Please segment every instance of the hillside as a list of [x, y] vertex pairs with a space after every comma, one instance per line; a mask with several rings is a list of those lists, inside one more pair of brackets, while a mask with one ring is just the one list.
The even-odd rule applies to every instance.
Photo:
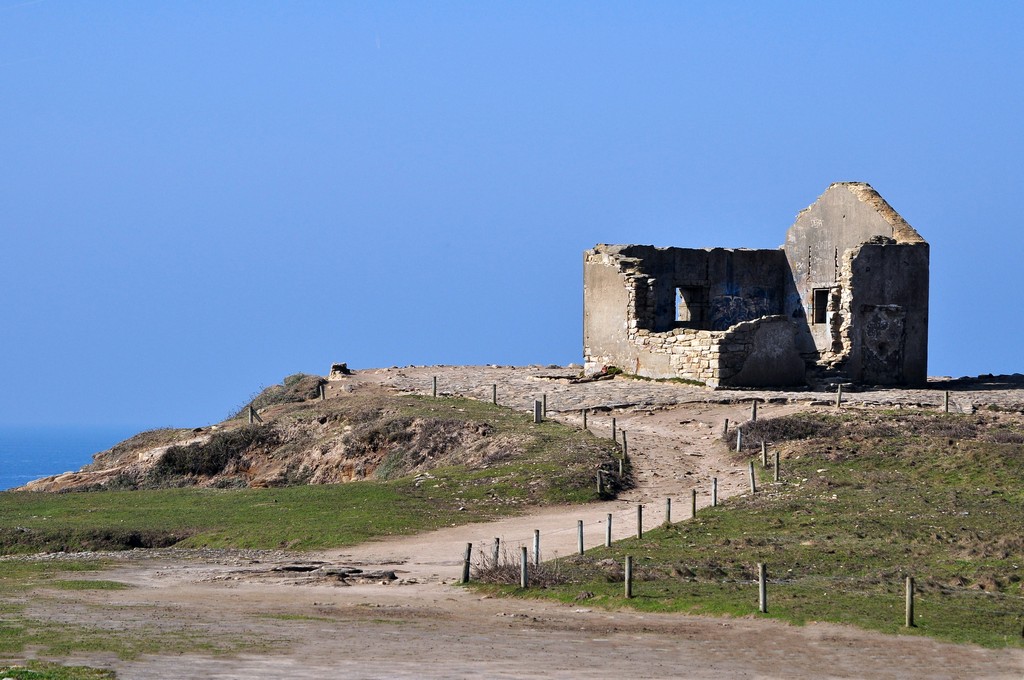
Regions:
[[[766, 563], [769, 576], [768, 615], [799, 623], [828, 620], [891, 632], [903, 631], [904, 578], [916, 578], [917, 612], [915, 632], [961, 642], [1021, 646], [1024, 617], [1024, 542], [1019, 533], [1019, 510], [1024, 499], [1024, 418], [1019, 414], [987, 409], [975, 414], [947, 414], [921, 410], [851, 410], [806, 412], [744, 424], [746, 446], [734, 457], [739, 466], [754, 458], [760, 490], [737, 496], [715, 508], [702, 509], [695, 519], [679, 522], [560, 562], [560, 583], [531, 594], [573, 601], [585, 594], [589, 604], [647, 610], [757, 615], [757, 563]], [[622, 563], [627, 554], [636, 559], [634, 598], [626, 601], [622, 592]], [[780, 451], [780, 482], [760, 462], [760, 442]]]
[[[1024, 392], [1019, 376], [938, 382], [926, 390], [851, 389], [837, 410], [834, 394], [809, 391], [713, 391], [694, 386], [627, 379], [577, 383], [574, 369], [545, 366], [419, 366], [369, 370], [328, 383], [327, 398], [259, 405], [260, 413], [274, 430], [345, 399], [381, 396], [390, 404], [374, 422], [411, 418], [457, 419], [493, 427], [453, 457], [500, 433], [528, 437], [523, 453], [507, 460], [439, 466], [384, 482], [375, 478], [399, 447], [388, 450], [362, 483], [308, 484], [262, 488], [213, 488], [214, 474], [175, 480], [189, 487], [79, 493], [0, 493], [0, 509], [7, 519], [2, 548], [6, 555], [0, 597], [6, 613], [5, 651], [105, 665], [111, 661], [129, 677], [163, 677], [168, 667], [190, 677], [277, 675], [330, 678], [340, 666], [371, 676], [385, 666], [397, 676], [454, 675], [452, 659], [482, 659], [473, 673], [491, 677], [521, 666], [523, 648], [554, 677], [577, 677], [580, 650], [600, 672], [661, 677], [685, 668], [693, 676], [819, 678], [824, 667], [830, 677], [1020, 677], [1024, 656], [1020, 646], [1020, 551], [1014, 522], [1022, 479], [1019, 458]], [[570, 580], [498, 599], [449, 585], [459, 579], [467, 544], [477, 564], [499, 546], [513, 557], [539, 537], [543, 566]], [[559, 455], [579, 442], [597, 447], [597, 465], [614, 460], [628, 434], [633, 487], [604, 502], [564, 504], [545, 482], [572, 461]], [[781, 483], [759, 468], [759, 492], [749, 495], [746, 462], [759, 459], [760, 436], [783, 458]], [[918, 628], [902, 629], [902, 577], [909, 572], [918, 579]], [[756, 614], [755, 562], [769, 565], [768, 615]], [[168, 434], [177, 441], [248, 428], [245, 417], [203, 430]], [[633, 600], [622, 597], [621, 559], [633, 555], [638, 576]], [[746, 431], [743, 453], [721, 437], [724, 419]], [[173, 549], [71, 554], [71, 549], [173, 545]], [[570, 501], [597, 498], [586, 466]], [[535, 427], [527, 412], [540, 399], [547, 401], [549, 422]], [[1002, 649], [944, 643], [931, 638], [971, 640]], [[585, 557], [576, 558], [579, 522], [584, 526]], [[711, 480], [717, 480], [719, 507], [709, 508]], [[643, 507], [644, 537], [635, 539], [639, 505]], [[697, 519], [690, 519], [690, 492], [697, 491]], [[674, 524], [663, 528], [670, 497]], [[747, 422], [757, 399], [759, 425]], [[914, 633], [885, 636], [864, 628]], [[275, 401], [292, 388], [275, 386]], [[951, 414], [942, 414], [947, 389]], [[607, 530], [614, 548], [603, 548]]]
[[463, 399], [436, 399], [406, 394], [356, 379], [332, 385], [329, 398], [320, 399], [322, 377], [298, 374], [261, 392], [250, 404], [255, 416], [250, 423], [248, 405], [235, 416], [214, 426], [191, 429], [165, 429], [143, 432], [99, 454], [80, 471], [36, 480], [23, 488], [30, 491], [80, 491], [154, 489], [174, 487], [261, 488], [371, 480], [384, 481], [412, 475], [427, 475], [436, 468], [458, 466], [470, 472], [492, 471], [478, 476], [496, 484], [524, 463], [535, 464], [518, 483], [531, 489], [531, 502], [567, 500], [577, 491], [593, 492], [596, 469], [617, 470], [612, 444], [552, 423], [534, 426], [525, 414], [478, 401]]

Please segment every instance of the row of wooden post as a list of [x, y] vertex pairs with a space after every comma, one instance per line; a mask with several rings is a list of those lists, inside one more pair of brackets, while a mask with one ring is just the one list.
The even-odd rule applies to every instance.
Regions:
[[[835, 404], [837, 408], [842, 406], [843, 400], [843, 386], [840, 382], [837, 387]], [[750, 422], [756, 422], [758, 415], [758, 402], [755, 398], [751, 403], [751, 411]], [[947, 389], [943, 396], [943, 411], [949, 414], [950, 406], [950, 393]], [[547, 403], [547, 396], [545, 392], [542, 396], [540, 411], [542, 418], [546, 417]], [[435, 375], [432, 379], [432, 393], [435, 399], [438, 395], [438, 379]], [[492, 386], [492, 404], [497, 405], [497, 385], [495, 382]], [[583, 429], [587, 429], [587, 408], [582, 409]], [[326, 397], [324, 387], [321, 384], [318, 397], [323, 401]], [[723, 436], [728, 435], [729, 420], [725, 419]], [[612, 432], [612, 439], [616, 439], [615, 421], [613, 417]], [[535, 422], [540, 422], [536, 415]], [[739, 442], [736, 449], [739, 450]]]
[[[906, 579], [905, 598], [905, 627], [914, 627], [914, 579], [908, 575]], [[758, 611], [767, 614], [766, 565], [758, 562]], [[626, 555], [625, 560], [625, 597], [632, 598], [633, 565], [632, 556]], [[528, 588], [528, 550], [524, 545], [521, 549], [521, 565], [520, 588]], [[540, 423], [546, 417], [547, 405], [547, 396], [544, 392], [541, 400], [534, 401], [534, 423]], [[462, 583], [469, 583], [472, 549], [472, 543], [467, 543], [463, 564]], [[584, 555], [584, 520], [577, 520], [577, 548], [580, 555]], [[540, 530], [534, 530], [534, 567], [540, 567]], [[619, 463], [619, 471], [621, 476], [623, 461], [628, 461], [628, 443], [625, 430], [621, 430], [623, 456]], [[605, 547], [612, 547], [612, 513], [607, 513]], [[637, 538], [643, 538], [643, 505], [637, 505]], [[749, 462], [749, 481], [752, 494], [757, 492], [754, 462]], [[780, 481], [780, 455], [778, 449], [774, 453], [774, 481]], [[712, 508], [717, 506], [717, 477], [712, 477]], [[666, 498], [665, 523], [671, 525], [671, 498]], [[691, 489], [691, 518], [696, 516], [696, 489]], [[762, 441], [761, 446], [762, 467], [768, 467], [766, 443]], [[257, 420], [262, 421], [255, 409], [250, 406], [248, 412], [250, 424]], [[752, 400], [750, 422], [756, 422], [758, 402]], [[742, 451], [742, 429], [737, 428], [736, 452]], [[943, 411], [949, 413], [950, 392], [944, 391]], [[617, 442], [617, 421], [613, 416], [611, 426], [611, 438]], [[842, 383], [837, 386], [836, 407], [842, 406]], [[495, 538], [494, 561], [498, 561], [500, 554], [500, 538]], [[582, 411], [583, 430], [588, 428], [588, 411], [585, 407]], [[492, 385], [492, 404], [497, 405], [497, 383]], [[432, 379], [432, 395], [437, 398], [437, 376]], [[319, 385], [319, 400], [326, 399], [324, 386]], [[603, 494], [601, 473], [598, 472], [598, 491]], [[729, 420], [725, 418], [723, 436], [728, 434]]]
[[[907, 576], [905, 580], [905, 627], [915, 627], [914, 599], [915, 589], [914, 577]], [[767, 571], [765, 563], [757, 563], [758, 589], [758, 612], [767, 613]], [[633, 557], [626, 554], [624, 569], [624, 582], [625, 598], [633, 598]], [[520, 556], [520, 587], [524, 589], [529, 587], [528, 548], [522, 545]], [[464, 584], [469, 583], [472, 551], [472, 543], [467, 543], [464, 557], [461, 582]], [[540, 565], [539, 549], [539, 530], [535, 530], [534, 539], [534, 568]], [[579, 554], [584, 554], [583, 539], [583, 520], [578, 520], [578, 546]], [[642, 504], [638, 509], [638, 537], [642, 536]], [[499, 558], [500, 538], [495, 538], [494, 561], [496, 565]], [[611, 514], [609, 514], [606, 545], [611, 546]]]

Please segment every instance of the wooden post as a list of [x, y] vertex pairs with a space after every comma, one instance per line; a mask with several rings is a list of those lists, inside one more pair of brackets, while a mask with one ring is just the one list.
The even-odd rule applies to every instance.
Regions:
[[435, 375], [432, 379], [432, 387], [433, 397], [436, 398], [437, 396], [437, 378]]
[[616, 422], [616, 418], [613, 416], [611, 426], [611, 437], [613, 441], [617, 441]]
[[780, 479], [780, 453], [778, 449], [776, 449], [774, 455], [774, 481], [779, 483]]
[[759, 596], [758, 600], [760, 613], [767, 613], [766, 580], [766, 567], [764, 563], [757, 563], [758, 575], [758, 580], [759, 586], [758, 590]]
[[492, 403], [493, 405], [497, 405], [497, 387], [496, 383], [492, 385]]
[[840, 383], [837, 387], [836, 406], [837, 408], [841, 407], [842, 403], [842, 384]]
[[577, 528], [578, 530], [578, 541], [577, 539], [578, 547], [578, 554], [583, 555], [585, 551], [584, 548], [584, 524], [583, 520], [578, 520]]
[[621, 430], [622, 443], [623, 459], [624, 460], [628, 461], [629, 457], [628, 453], [627, 434], [625, 430]]
[[643, 532], [643, 505], [637, 505], [637, 537], [638, 539], [642, 538]]
[[465, 584], [470, 582], [470, 569], [472, 550], [472, 543], [467, 543], [463, 564], [461, 583]]
[[717, 477], [712, 477], [712, 507], [717, 507], [718, 485]]
[[737, 427], [736, 434], [737, 434], [736, 441], [736, 451], [737, 453], [741, 451], [742, 443], [742, 430]]
[[542, 402], [538, 400], [535, 400], [534, 405], [534, 424], [540, 424], [543, 419], [543, 410]]
[[768, 466], [766, 444], [763, 440], [761, 444], [761, 449], [762, 467], [766, 469]]
[[540, 562], [540, 530], [536, 529], [534, 532], [533, 544], [534, 558], [534, 566], [539, 568]]
[[724, 422], [723, 433], [723, 438], [727, 436], [728, 436], [729, 428], [729, 420], [727, 417]]
[[945, 413], [949, 413], [950, 395], [950, 391], [945, 391], [944, 396], [943, 405]]
[[247, 413], [248, 417], [248, 424], [251, 424], [250, 425], [254, 423], [254, 415], [255, 411], [251, 405], [250, 406], [249, 404]]
[[624, 477], [624, 460], [620, 458], [619, 460], [618, 458], [618, 471], [620, 479]]
[[500, 556], [500, 537], [496, 537], [494, 546], [493, 555], [493, 566], [497, 567], [499, 562]]
[[607, 517], [606, 533], [605, 542], [605, 547], [611, 547], [612, 541], [612, 514], [608, 512]]
[[547, 396], [545, 392], [543, 395], [542, 393], [542, 416], [546, 418], [547, 400]]
[[520, 587], [524, 589], [528, 588], [528, 552], [527, 547], [523, 546], [521, 548], [521, 559], [520, 582]]
[[599, 497], [603, 496], [604, 492], [602, 472], [601, 470], [597, 470], [597, 490]]
[[749, 463], [749, 477], [751, 493], [756, 493], [756, 482], [755, 475], [754, 462], [751, 460]]
[[582, 411], [583, 429], [586, 430], [588, 429], [588, 418], [587, 409], [583, 407]]
[[319, 397], [321, 401], [324, 401], [326, 397], [325, 392], [325, 385], [321, 382], [318, 387], [319, 387]]
[[625, 558], [625, 598], [633, 598], [632, 586], [633, 576], [633, 561], [632, 556], [627, 555]]
[[751, 416], [750, 418], [751, 422], [756, 422], [757, 418], [757, 414], [758, 404], [756, 400], [753, 400], [751, 406]]
[[905, 627], [915, 627], [914, 618], [914, 578], [909, 576], [906, 579]]
[[691, 518], [695, 518], [697, 511], [697, 492], [694, 487], [691, 491]]
[[666, 526], [671, 524], [671, 506], [672, 508], [671, 498], [666, 498], [665, 507], [665, 511], [666, 515], [665, 522]]

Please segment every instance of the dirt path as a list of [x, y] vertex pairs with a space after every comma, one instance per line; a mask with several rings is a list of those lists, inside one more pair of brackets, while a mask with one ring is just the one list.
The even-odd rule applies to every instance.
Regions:
[[[534, 529], [541, 531], [541, 556], [546, 559], [576, 551], [577, 520], [584, 520], [586, 547], [603, 543], [608, 512], [616, 540], [636, 532], [636, 505], [644, 504], [645, 527], [664, 521], [665, 498], [673, 498], [673, 520], [688, 518], [690, 489], [698, 489], [698, 507], [709, 504], [710, 478], [718, 477], [720, 498], [746, 492], [745, 470], [732, 463], [720, 438], [723, 420], [742, 421], [749, 417], [751, 398], [763, 399], [758, 415], [767, 417], [827, 403], [830, 396], [806, 392], [715, 392], [678, 385], [621, 380], [572, 385], [563, 377], [574, 373], [565, 369], [477, 367], [425, 367], [370, 371], [331, 385], [332, 392], [365, 380], [408, 391], [429, 392], [436, 374], [441, 392], [490, 399], [492, 384], [499, 384], [499, 402], [526, 410], [546, 393], [549, 417], [580, 425], [580, 408], [589, 408], [588, 426], [610, 437], [612, 416], [626, 433], [639, 485], [617, 501], [585, 506], [554, 507], [497, 522], [456, 527], [312, 555], [201, 551], [192, 555], [163, 551], [128, 556], [113, 570], [98, 576], [136, 585], [124, 591], [57, 591], [32, 601], [30, 616], [81, 624], [210, 636], [212, 640], [235, 640], [231, 655], [152, 655], [129, 661], [91, 656], [77, 660], [116, 668], [122, 678], [204, 677], [208, 678], [459, 677], [605, 677], [784, 678], [1021, 677], [1024, 673], [1024, 652], [943, 644], [917, 637], [887, 636], [834, 625], [789, 626], [774, 621], [613, 612], [541, 601], [484, 598], [451, 584], [458, 576], [466, 542], [487, 551], [497, 536], [509, 548], [532, 544]], [[272, 571], [297, 559], [395, 570], [401, 584], [330, 585], [297, 572]], [[849, 396], [857, 404], [941, 404], [941, 391], [877, 391]], [[997, 394], [998, 399], [1024, 404], [1024, 393]], [[962, 393], [957, 401], [970, 404], [986, 395]]]

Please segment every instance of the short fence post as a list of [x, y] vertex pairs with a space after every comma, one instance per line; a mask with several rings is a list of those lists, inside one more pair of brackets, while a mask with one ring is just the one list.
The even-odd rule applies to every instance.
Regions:
[[497, 567], [499, 562], [500, 554], [500, 537], [496, 537], [495, 542], [493, 554], [493, 566]]
[[842, 403], [842, 384], [840, 383], [837, 387], [836, 406], [837, 408], [841, 407]]
[[583, 428], [585, 431], [588, 427], [588, 421], [587, 423], [588, 417], [587, 410], [588, 409], [584, 408], [582, 410], [582, 414]]
[[543, 410], [542, 402], [538, 400], [535, 400], [534, 405], [534, 424], [538, 424], [542, 422], [543, 418]]
[[749, 463], [749, 477], [751, 493], [756, 493], [756, 485], [754, 463], [752, 460]]
[[533, 546], [534, 556], [534, 566], [539, 568], [540, 562], [540, 530], [536, 529], [534, 532]]
[[753, 400], [751, 406], [751, 416], [750, 418], [751, 422], [756, 422], [757, 418], [757, 412], [758, 404], [756, 400]]
[[943, 405], [945, 413], [949, 413], [950, 395], [950, 391], [945, 391], [944, 396]]
[[251, 424], [250, 425], [254, 423], [254, 411], [253, 407], [249, 404], [247, 413], [248, 415], [248, 424]]
[[492, 403], [493, 405], [497, 405], [497, 387], [496, 383], [492, 385]]
[[611, 426], [611, 437], [613, 441], [617, 441], [616, 422], [616, 418], [613, 416]]
[[712, 507], [717, 507], [718, 487], [718, 482], [717, 477], [712, 477]]
[[597, 470], [597, 492], [599, 497], [603, 496], [604, 492], [602, 472], [601, 470]]
[[729, 428], [729, 420], [727, 417], [724, 422], [723, 433], [723, 438], [727, 436], [728, 436]]
[[637, 505], [637, 537], [638, 539], [642, 538], [643, 532], [643, 505]]
[[697, 509], [697, 492], [694, 487], [691, 491], [691, 518], [695, 518]]
[[761, 444], [761, 449], [762, 467], [767, 469], [768, 465], [766, 444], [763, 440]]
[[520, 587], [524, 589], [528, 588], [528, 552], [527, 547], [523, 546], [521, 549]]
[[628, 453], [627, 434], [625, 430], [621, 430], [622, 443], [623, 459], [628, 461], [629, 458]]
[[736, 432], [737, 433], [736, 442], [736, 453], [740, 452], [742, 445], [742, 430], [738, 428]]
[[671, 498], [666, 498], [665, 509], [666, 514], [665, 523], [667, 525], [671, 524]]
[[585, 551], [584, 548], [584, 524], [583, 520], [578, 520], [577, 528], [578, 530], [578, 554], [583, 555]]
[[326, 397], [325, 392], [325, 386], [323, 383], [319, 384], [319, 397], [321, 401], [324, 401]]
[[633, 598], [632, 586], [633, 576], [633, 561], [632, 556], [627, 555], [625, 558], [625, 598]]
[[624, 461], [622, 458], [618, 459], [618, 471], [620, 479], [624, 477]]
[[607, 513], [607, 520], [605, 542], [605, 547], [611, 547], [612, 541], [612, 513]]
[[437, 378], [435, 375], [432, 379], [432, 383], [433, 397], [436, 398], [437, 396]]
[[915, 627], [914, 618], [914, 578], [909, 576], [906, 577], [906, 581], [905, 627]]
[[779, 483], [780, 479], [780, 453], [777, 448], [774, 453], [774, 481]]
[[461, 583], [465, 584], [470, 582], [470, 567], [472, 551], [472, 543], [467, 543], [466, 550], [464, 558]]
[[547, 400], [547, 396], [545, 392], [543, 395], [542, 393], [542, 416], [546, 418]]
[[759, 588], [758, 590], [759, 596], [759, 613], [767, 613], [766, 580], [766, 567], [764, 563], [757, 563]]

